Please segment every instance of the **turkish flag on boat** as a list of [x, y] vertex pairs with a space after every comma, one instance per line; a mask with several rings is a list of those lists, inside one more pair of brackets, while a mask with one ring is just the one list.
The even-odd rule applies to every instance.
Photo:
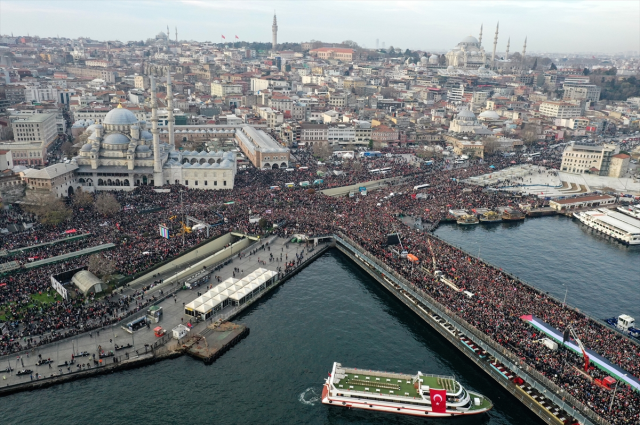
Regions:
[[430, 389], [430, 399], [432, 407], [432, 411], [435, 413], [446, 413], [446, 389]]

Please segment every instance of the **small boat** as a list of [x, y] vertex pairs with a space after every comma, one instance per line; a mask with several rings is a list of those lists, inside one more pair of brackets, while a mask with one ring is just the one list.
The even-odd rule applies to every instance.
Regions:
[[463, 215], [457, 219], [457, 223], [461, 225], [471, 225], [478, 224], [479, 222], [478, 218], [474, 215]]
[[623, 314], [621, 316], [605, 319], [606, 323], [613, 328], [626, 335], [633, 338], [640, 339], [640, 329], [635, 327], [635, 319], [629, 315]]
[[520, 221], [525, 219], [525, 215], [521, 212], [510, 208], [506, 208], [503, 212], [502, 215], [502, 219], [505, 221]]
[[617, 210], [621, 212], [634, 218], [640, 219], [640, 204], [636, 205], [623, 206], [617, 207]]
[[503, 221], [501, 215], [496, 212], [492, 211], [489, 211], [484, 213], [479, 217], [480, 222], [487, 223], [493, 223], [499, 222]]

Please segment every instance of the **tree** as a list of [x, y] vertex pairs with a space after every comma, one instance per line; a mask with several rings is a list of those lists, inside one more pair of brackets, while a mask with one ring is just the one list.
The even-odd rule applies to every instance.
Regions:
[[30, 190], [27, 193], [23, 206], [26, 211], [36, 215], [41, 223], [47, 225], [56, 225], [72, 217], [73, 213], [71, 209], [60, 199], [55, 197], [51, 192], [42, 192]]
[[107, 281], [116, 270], [114, 261], [107, 258], [101, 253], [97, 253], [89, 256], [88, 266], [88, 270], [104, 281]]
[[371, 149], [373, 148], [373, 143], [375, 142], [371, 139], [370, 139], [368, 144], [368, 148]]
[[557, 70], [557, 66], [552, 62], [550, 66], [550, 70]]
[[259, 222], [258, 220], [258, 226], [259, 224], [260, 228], [264, 230], [265, 229], [268, 227], [268, 223], [266, 219], [264, 218], [260, 218]]
[[320, 159], [329, 159], [331, 156], [333, 152], [331, 148], [328, 144], [329, 143], [315, 143], [313, 146], [313, 150], [314, 156], [318, 157]]
[[393, 46], [390, 46], [388, 52], [390, 55], [395, 54], [395, 51]]
[[590, 74], [590, 70], [589, 69], [585, 67], [583, 71], [583, 75], [588, 76]]
[[410, 56], [412, 55], [411, 51], [407, 48], [404, 53], [404, 56]]
[[71, 154], [73, 147], [73, 146], [69, 141], [65, 141], [61, 146], [61, 150], [64, 155], [67, 156]]
[[92, 204], [93, 204], [94, 200], [93, 196], [89, 193], [81, 190], [77, 190], [79, 191], [76, 191], [73, 197], [73, 203], [75, 206], [82, 207], [86, 207]]
[[342, 42], [342, 44], [352, 48], [357, 48], [360, 46], [354, 41], [350, 40], [346, 40]]
[[531, 124], [525, 124], [521, 136], [525, 146], [530, 146], [536, 143], [538, 139], [539, 127], [535, 125]]
[[613, 67], [603, 73], [606, 75], [616, 75], [617, 73], [617, 68]]
[[121, 210], [121, 206], [114, 196], [108, 193], [98, 195], [95, 203], [97, 212], [105, 215], [110, 216], [115, 214]]
[[538, 58], [536, 57], [534, 61], [534, 63], [531, 69], [534, 70], [537, 68]]
[[495, 154], [500, 145], [496, 137], [489, 137], [485, 139], [482, 141], [484, 148], [484, 154], [489, 155]]

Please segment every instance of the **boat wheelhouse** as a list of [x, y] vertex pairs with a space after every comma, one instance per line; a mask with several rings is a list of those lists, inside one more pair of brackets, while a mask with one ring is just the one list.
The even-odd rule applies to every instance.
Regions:
[[322, 395], [322, 403], [343, 407], [356, 408], [425, 417], [449, 417], [485, 413], [493, 407], [492, 402], [486, 397], [478, 393], [467, 390], [451, 376], [432, 375], [419, 372], [414, 375], [366, 370], [344, 367], [339, 363], [334, 363], [332, 370], [324, 385]]

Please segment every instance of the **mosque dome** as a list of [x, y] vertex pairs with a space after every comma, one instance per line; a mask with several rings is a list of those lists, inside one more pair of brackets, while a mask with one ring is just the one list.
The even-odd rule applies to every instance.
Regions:
[[150, 150], [149, 146], [145, 145], [138, 145], [136, 148], [136, 152], [150, 152]]
[[457, 115], [458, 118], [468, 118], [475, 119], [475, 114], [471, 111], [467, 109], [462, 109]]
[[447, 71], [454, 71], [455, 67], [454, 69], [454, 66], [450, 65], [447, 67]]
[[123, 108], [119, 105], [118, 107], [108, 112], [104, 119], [104, 124], [115, 125], [125, 125], [134, 124], [138, 122], [137, 118], [135, 116], [132, 112], [128, 110]]
[[107, 135], [104, 139], [103, 144], [112, 145], [128, 145], [130, 142], [129, 137], [128, 139], [125, 135], [118, 133], [114, 133]]
[[92, 147], [92, 145], [91, 143], [87, 143], [83, 145], [81, 149], [81, 152], [87, 152], [91, 151]]
[[479, 114], [478, 118], [483, 119], [495, 120], [500, 118], [500, 117], [497, 112], [496, 112], [492, 110], [488, 110]]
[[428, 62], [428, 58], [425, 56], [423, 56], [420, 60], [421, 64], [427, 64]]
[[478, 41], [475, 37], [471, 36], [467, 36], [460, 42], [463, 43], [478, 43]]
[[438, 55], [434, 54], [429, 57], [429, 63], [432, 64], [437, 64], [439, 60], [439, 59]]
[[152, 140], [153, 138], [152, 134], [150, 132], [143, 130], [141, 133], [141, 138], [144, 140]]

